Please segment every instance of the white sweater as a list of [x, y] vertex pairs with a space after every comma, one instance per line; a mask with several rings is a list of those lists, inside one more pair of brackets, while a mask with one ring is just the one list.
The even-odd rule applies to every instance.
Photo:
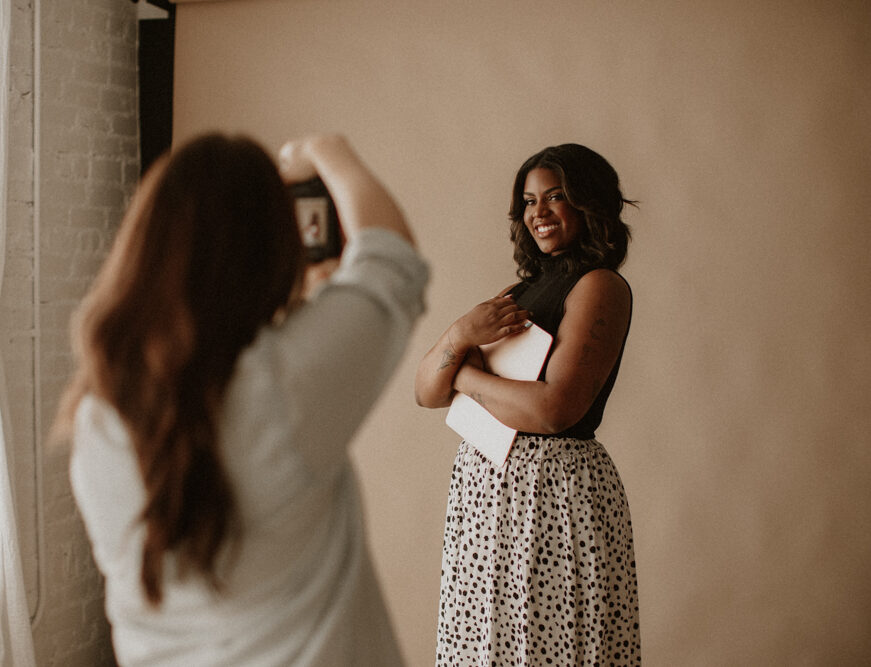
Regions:
[[144, 530], [139, 518], [145, 494], [129, 438], [115, 410], [90, 395], [82, 400], [77, 411], [71, 469], [73, 490], [92, 543], [95, 559], [106, 579], [106, 607], [117, 658], [122, 665], [247, 666], [284, 666], [401, 665], [389, 619], [369, 561], [355, 477], [347, 455], [349, 441], [383, 388], [401, 356], [416, 318], [423, 312], [423, 292], [429, 275], [425, 264], [411, 246], [393, 232], [370, 227], [349, 242], [338, 271], [309, 303], [297, 310], [278, 327], [266, 327], [241, 355], [228, 388], [220, 431], [222, 456], [230, 477], [244, 531], [237, 556], [225, 570], [226, 590], [216, 595], [197, 574], [180, 579], [174, 573], [174, 558], [165, 558], [164, 601], [157, 611], [147, 606], [140, 584], [141, 553]]

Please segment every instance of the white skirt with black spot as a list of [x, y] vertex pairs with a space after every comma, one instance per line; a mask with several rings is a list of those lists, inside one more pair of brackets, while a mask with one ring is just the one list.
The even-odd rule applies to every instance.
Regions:
[[461, 442], [452, 473], [444, 537], [436, 665], [441, 666], [566, 665], [637, 665], [641, 664], [637, 585], [630, 514], [622, 483], [610, 457], [598, 441], [519, 435], [505, 465], [498, 469], [469, 443]]

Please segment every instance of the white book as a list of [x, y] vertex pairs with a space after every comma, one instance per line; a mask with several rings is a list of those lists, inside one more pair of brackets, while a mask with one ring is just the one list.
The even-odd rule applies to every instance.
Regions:
[[[468, 396], [458, 392], [454, 397], [446, 417], [446, 424], [500, 468], [504, 464], [518, 431], [507, 426], [490, 414], [485, 408]], [[552, 342], [552, 335], [534, 324], [526, 330], [481, 347], [486, 367], [495, 374], [508, 379], [534, 381], [538, 378]]]

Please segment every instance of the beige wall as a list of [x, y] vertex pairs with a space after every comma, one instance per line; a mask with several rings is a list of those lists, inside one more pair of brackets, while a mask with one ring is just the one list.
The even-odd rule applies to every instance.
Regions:
[[351, 1], [238, 0], [178, 6], [175, 139], [213, 128], [250, 133], [275, 150], [286, 137], [338, 129], [349, 136], [403, 203], [434, 270], [429, 305], [402, 368], [354, 445], [368, 505], [370, 537], [405, 650], [412, 666], [433, 664], [442, 524], [456, 436], [443, 424], [444, 412], [415, 408], [411, 379], [417, 361], [449, 321], [513, 280], [505, 223], [511, 179], [522, 160], [545, 145], [569, 140], [588, 144], [612, 161], [641, 210], [628, 212], [635, 236], [625, 272], [636, 292], [635, 317], [621, 376], [599, 434], [622, 471], [635, 522], [645, 661], [651, 665], [859, 665], [871, 652], [871, 579], [865, 570], [871, 553], [871, 345], [869, 92], [871, 14], [864, 2], [681, 2]]

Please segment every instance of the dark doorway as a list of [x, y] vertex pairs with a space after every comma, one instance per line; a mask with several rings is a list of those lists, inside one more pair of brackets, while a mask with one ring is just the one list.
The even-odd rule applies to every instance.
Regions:
[[140, 173], [144, 173], [157, 157], [170, 147], [172, 139], [173, 75], [174, 58], [175, 5], [167, 0], [148, 0], [148, 3], [166, 11], [168, 17], [140, 19], [138, 30], [139, 123], [140, 129]]

